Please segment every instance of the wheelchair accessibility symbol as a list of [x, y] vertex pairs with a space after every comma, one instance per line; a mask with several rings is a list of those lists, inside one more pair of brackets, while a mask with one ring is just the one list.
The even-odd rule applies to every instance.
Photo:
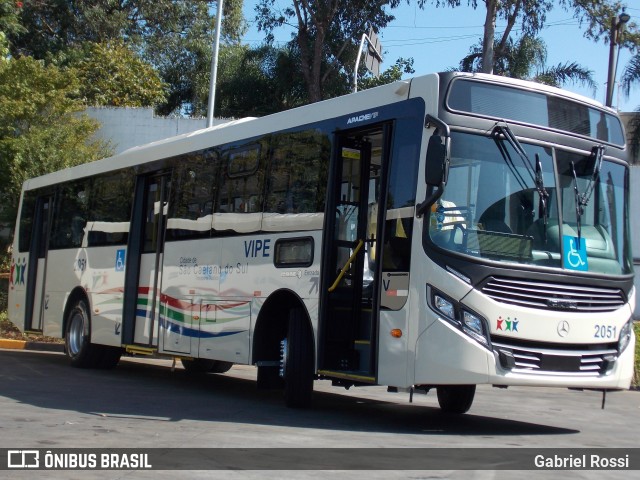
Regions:
[[566, 269], [582, 271], [588, 271], [586, 244], [586, 240], [571, 236], [563, 236], [564, 252], [564, 268]]
[[124, 271], [125, 267], [125, 254], [126, 250], [124, 249], [120, 249], [116, 251], [115, 271], [117, 272], [120, 271]]

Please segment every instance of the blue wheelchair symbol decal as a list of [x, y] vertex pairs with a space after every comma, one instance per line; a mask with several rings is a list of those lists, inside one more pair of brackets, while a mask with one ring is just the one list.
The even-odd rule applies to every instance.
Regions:
[[125, 254], [126, 250], [124, 249], [120, 249], [116, 251], [115, 270], [116, 271], [124, 271], [125, 267]]
[[564, 252], [564, 268], [566, 269], [582, 271], [588, 271], [588, 267], [586, 245], [586, 240], [571, 236], [567, 236], [563, 236]]

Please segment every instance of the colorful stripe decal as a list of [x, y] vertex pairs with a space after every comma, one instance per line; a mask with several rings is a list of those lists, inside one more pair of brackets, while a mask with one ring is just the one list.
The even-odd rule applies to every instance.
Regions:
[[[160, 297], [159, 312], [159, 326], [166, 332], [170, 332], [182, 336], [194, 338], [214, 338], [225, 337], [247, 332], [248, 328], [235, 329], [213, 332], [208, 329], [250, 318], [250, 301], [209, 300], [210, 303], [201, 304], [177, 299], [163, 293]], [[139, 287], [138, 292], [136, 315], [137, 320], [151, 319], [151, 300], [148, 295], [152, 290], [148, 287]]]

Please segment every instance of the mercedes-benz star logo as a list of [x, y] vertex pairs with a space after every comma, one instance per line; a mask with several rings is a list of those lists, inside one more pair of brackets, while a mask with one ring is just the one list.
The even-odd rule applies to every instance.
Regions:
[[565, 337], [569, 334], [570, 328], [570, 324], [566, 321], [561, 321], [560, 323], [559, 321], [557, 328], [557, 332], [560, 337]]

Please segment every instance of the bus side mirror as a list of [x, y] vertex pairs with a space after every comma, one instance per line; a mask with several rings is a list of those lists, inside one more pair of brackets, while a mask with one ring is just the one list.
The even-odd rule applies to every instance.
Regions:
[[447, 180], [449, 167], [450, 149], [450, 137], [437, 135], [432, 135], [429, 139], [426, 158], [425, 169], [425, 181], [427, 185], [435, 187], [443, 186]]
[[450, 161], [450, 130], [448, 125], [438, 118], [428, 114], [425, 118], [425, 127], [435, 126], [434, 134], [429, 139], [427, 149], [425, 165], [425, 181], [427, 185], [427, 191], [426, 198], [416, 206], [416, 216], [420, 219], [442, 195], [447, 181]]

